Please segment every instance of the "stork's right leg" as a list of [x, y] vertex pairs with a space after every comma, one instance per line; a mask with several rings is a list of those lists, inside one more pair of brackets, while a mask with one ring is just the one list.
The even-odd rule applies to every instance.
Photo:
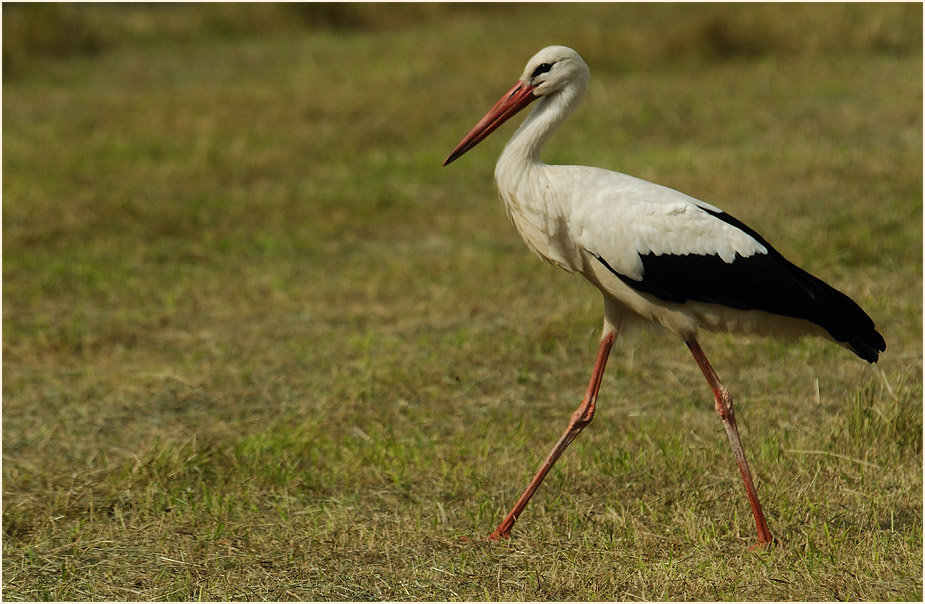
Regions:
[[723, 385], [709, 362], [696, 339], [692, 338], [686, 342], [710, 386], [715, 398], [715, 406], [722, 420], [742, 478], [744, 483], [757, 528], [759, 546], [766, 546], [771, 544], [773, 539], [768, 528], [757, 494], [741, 443], [734, 416], [732, 396]]
[[514, 524], [538, 487], [557, 460], [572, 441], [592, 420], [595, 411], [596, 401], [607, 360], [614, 340], [616, 336], [616, 331], [609, 321], [605, 321], [605, 328], [598, 354], [586, 394], [581, 404], [572, 415], [568, 427], [539, 469], [534, 477], [514, 506], [500, 525], [488, 538], [493, 540], [509, 538]]

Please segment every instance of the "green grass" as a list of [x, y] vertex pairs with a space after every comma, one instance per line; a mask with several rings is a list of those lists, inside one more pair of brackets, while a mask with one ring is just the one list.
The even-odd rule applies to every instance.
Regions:
[[[7, 6], [3, 7], [3, 597], [7, 600], [584, 600], [589, 599], [918, 600], [922, 599], [922, 11], [920, 5], [766, 5], [276, 6]], [[545, 153], [548, 162], [597, 164], [654, 180], [719, 205], [758, 229], [788, 257], [847, 292], [872, 314], [889, 345], [877, 368], [828, 343], [704, 336], [703, 345], [736, 400], [737, 418], [772, 531], [783, 543], [767, 553], [750, 552], [755, 527], [709, 390], [681, 341], [655, 330], [627, 334], [616, 347], [605, 377], [597, 417], [551, 473], [506, 543], [463, 542], [460, 537], [489, 534], [513, 502], [581, 399], [597, 344], [603, 308], [591, 285], [536, 261], [508, 222], [491, 183], [493, 164], [512, 124], [448, 169], [439, 163], [539, 49], [552, 42], [571, 45], [584, 55], [594, 74], [588, 99]]]

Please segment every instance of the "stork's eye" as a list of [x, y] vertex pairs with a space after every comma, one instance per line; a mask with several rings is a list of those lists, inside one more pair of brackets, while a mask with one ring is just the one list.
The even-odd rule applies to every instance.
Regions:
[[549, 72], [551, 70], [552, 64], [548, 63], [542, 63], [537, 67], [531, 75], [531, 78], [534, 78], [543, 73]]

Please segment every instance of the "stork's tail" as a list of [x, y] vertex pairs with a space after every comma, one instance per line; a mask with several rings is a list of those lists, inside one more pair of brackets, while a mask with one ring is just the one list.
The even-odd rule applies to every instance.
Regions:
[[877, 363], [879, 354], [885, 350], [886, 344], [881, 334], [876, 330], [874, 322], [860, 306], [849, 297], [811, 274], [791, 264], [791, 269], [798, 273], [798, 277], [817, 300], [813, 310], [807, 318], [826, 330], [834, 340], [842, 344], [861, 358], [871, 363]]

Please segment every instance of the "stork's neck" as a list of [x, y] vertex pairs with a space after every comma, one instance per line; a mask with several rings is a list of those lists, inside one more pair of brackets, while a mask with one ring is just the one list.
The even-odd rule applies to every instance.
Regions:
[[563, 211], [562, 189], [553, 185], [549, 179], [548, 166], [541, 161], [540, 154], [545, 144], [581, 101], [587, 87], [578, 86], [564, 88], [559, 92], [542, 97], [531, 113], [512, 137], [502, 152], [495, 169], [495, 176], [500, 196], [511, 219], [528, 246], [541, 257], [570, 271], [577, 270], [580, 260], [573, 257], [565, 240], [550, 236]]
[[540, 155], [546, 143], [581, 102], [587, 89], [587, 85], [582, 86], [583, 82], [576, 83], [552, 94], [542, 97], [529, 115], [508, 142], [499, 159], [495, 175], [500, 179], [502, 170], [509, 173], [521, 173], [530, 167], [542, 165]]

